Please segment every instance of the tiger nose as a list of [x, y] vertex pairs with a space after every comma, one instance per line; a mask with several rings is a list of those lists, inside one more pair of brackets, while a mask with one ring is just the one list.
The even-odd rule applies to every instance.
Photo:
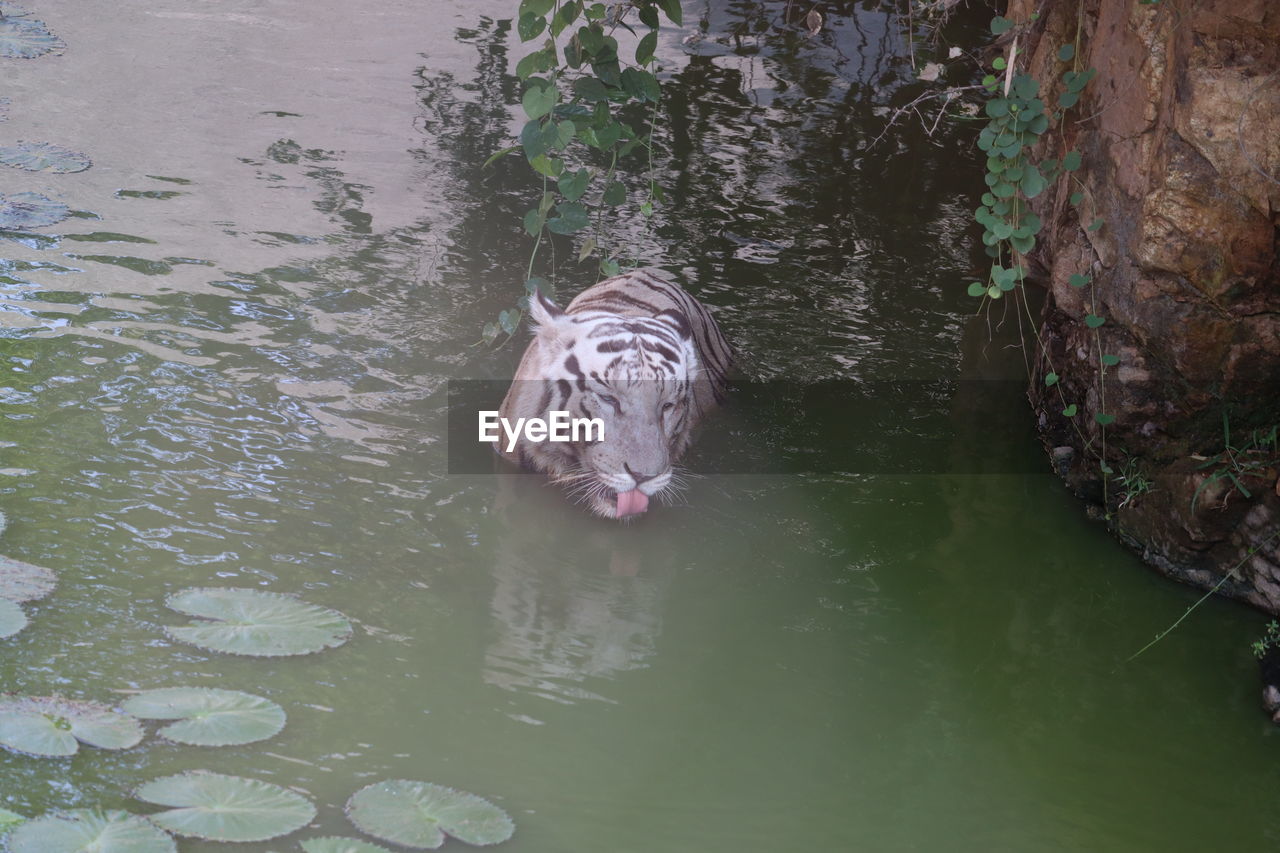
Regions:
[[624, 470], [633, 477], [637, 486], [654, 478], [658, 475], [656, 474], [645, 475], [636, 472], [630, 468], [629, 464], [624, 463]]

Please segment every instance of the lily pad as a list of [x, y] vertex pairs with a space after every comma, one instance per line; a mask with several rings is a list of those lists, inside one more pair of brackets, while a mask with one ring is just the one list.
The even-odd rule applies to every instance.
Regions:
[[86, 155], [51, 143], [41, 142], [30, 143], [21, 141], [15, 145], [0, 147], [0, 164], [9, 165], [29, 171], [40, 171], [56, 173], [74, 173], [88, 169], [93, 164]]
[[21, 608], [15, 603], [7, 599], [0, 598], [0, 640], [14, 635], [21, 631], [28, 623], [27, 617]]
[[170, 608], [189, 615], [214, 620], [181, 627], [172, 626], [164, 628], [170, 637], [214, 651], [253, 656], [284, 656], [306, 654], [341, 645], [351, 636], [352, 627], [346, 616], [336, 611], [304, 602], [290, 595], [240, 588], [193, 588], [170, 595], [166, 603]]
[[385, 841], [417, 849], [437, 849], [444, 843], [446, 834], [470, 844], [485, 846], [501, 843], [512, 836], [515, 826], [505, 811], [477, 795], [430, 783], [406, 780], [388, 780], [368, 786], [355, 793], [346, 804], [347, 815], [360, 830]]
[[387, 848], [357, 839], [338, 837], [326, 837], [324, 838], [303, 840], [300, 844], [305, 853], [392, 853]]
[[159, 730], [160, 735], [172, 741], [193, 745], [218, 746], [245, 744], [270, 738], [282, 729], [286, 720], [285, 711], [277, 704], [264, 698], [243, 692], [213, 688], [193, 688], [183, 687], [148, 690], [131, 697], [122, 704], [122, 710], [144, 719], [179, 720]]
[[69, 209], [66, 205], [34, 192], [20, 192], [7, 195], [0, 194], [0, 230], [19, 230], [46, 226], [65, 220], [69, 214]]
[[55, 50], [59, 51], [65, 48], [65, 44], [50, 32], [44, 24], [37, 20], [6, 16], [0, 19], [0, 57], [20, 58], [25, 59], [35, 58]]
[[0, 835], [3, 835], [15, 826], [27, 820], [24, 816], [4, 808], [0, 808]]
[[177, 846], [171, 837], [145, 819], [121, 810], [105, 811], [79, 809], [48, 815], [25, 822], [8, 835], [6, 845], [9, 853], [175, 853]]
[[0, 597], [15, 602], [20, 602], [41, 599], [54, 589], [56, 577], [51, 570], [6, 557], [0, 556]]
[[59, 757], [76, 754], [79, 742], [105, 749], [123, 749], [135, 746], [144, 735], [138, 720], [100, 703], [51, 697], [28, 697], [9, 694], [0, 697], [0, 745], [16, 751], [43, 757]]
[[150, 815], [149, 820], [176, 834], [218, 841], [244, 842], [265, 840], [285, 835], [306, 825], [315, 817], [316, 809], [305, 797], [282, 787], [257, 780], [202, 771], [197, 771], [160, 778], [144, 784], [133, 796], [147, 802], [176, 808]]

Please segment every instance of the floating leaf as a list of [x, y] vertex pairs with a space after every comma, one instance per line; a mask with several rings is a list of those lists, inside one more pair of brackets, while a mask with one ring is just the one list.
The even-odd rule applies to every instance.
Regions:
[[388, 849], [362, 840], [338, 837], [326, 837], [317, 839], [309, 839], [301, 842], [302, 849], [308, 853], [392, 853]]
[[132, 696], [121, 705], [124, 711], [142, 719], [179, 720], [157, 732], [169, 740], [192, 745], [211, 746], [239, 745], [271, 738], [282, 729], [286, 720], [285, 711], [277, 704], [264, 698], [243, 692], [214, 688], [179, 687], [148, 690]]
[[105, 811], [79, 809], [48, 815], [25, 822], [8, 835], [6, 842], [8, 853], [175, 853], [177, 846], [171, 837], [144, 818], [119, 810]]
[[55, 587], [55, 575], [51, 570], [6, 557], [0, 556], [0, 597], [15, 602], [22, 602], [40, 599], [47, 595]]
[[6, 17], [0, 18], [0, 57], [29, 59], [38, 57], [52, 51], [65, 49], [65, 44], [50, 32], [43, 23], [37, 20]]
[[69, 210], [66, 205], [34, 192], [22, 192], [6, 195], [0, 194], [0, 230], [17, 230], [47, 226], [61, 221], [69, 216]]
[[257, 780], [202, 771], [157, 778], [141, 786], [133, 796], [153, 804], [177, 807], [148, 816], [151, 821], [176, 834], [218, 841], [248, 842], [265, 840], [287, 834], [306, 825], [315, 817], [316, 809], [305, 797], [282, 787]]
[[944, 67], [939, 63], [931, 62], [925, 65], [918, 74], [918, 79], [928, 82], [933, 82], [938, 80]]
[[506, 841], [514, 833], [514, 824], [503, 810], [479, 796], [430, 783], [405, 780], [388, 780], [365, 787], [352, 796], [346, 806], [347, 815], [360, 830], [381, 839], [416, 849], [436, 849], [444, 843], [446, 834], [470, 844], [491, 845]]
[[8, 831], [13, 827], [27, 820], [24, 816], [4, 808], [0, 808], [0, 836]]
[[180, 612], [212, 621], [179, 627], [171, 626], [164, 628], [171, 638], [215, 651], [254, 656], [282, 656], [306, 654], [341, 645], [351, 636], [352, 628], [346, 617], [337, 611], [309, 604], [289, 595], [242, 588], [192, 588], [173, 594], [165, 601], [169, 607]]
[[28, 623], [27, 617], [21, 608], [11, 600], [0, 598], [0, 640], [14, 635], [21, 631]]
[[0, 147], [0, 164], [9, 165], [29, 171], [41, 171], [57, 173], [74, 173], [88, 169], [92, 164], [90, 159], [85, 155], [60, 146], [45, 142], [20, 142], [15, 145]]
[[138, 720], [100, 703], [51, 697], [31, 697], [8, 694], [0, 697], [0, 744], [20, 752], [47, 757], [73, 755], [77, 750], [77, 741], [105, 749], [124, 749], [134, 746], [142, 739], [143, 733]]

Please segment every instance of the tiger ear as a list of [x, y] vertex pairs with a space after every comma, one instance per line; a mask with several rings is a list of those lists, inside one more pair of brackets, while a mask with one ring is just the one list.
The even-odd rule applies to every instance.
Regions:
[[559, 336], [561, 331], [567, 327], [567, 314], [539, 290], [535, 289], [529, 299], [529, 311], [533, 324], [533, 331], [536, 336], [549, 340], [553, 340]]

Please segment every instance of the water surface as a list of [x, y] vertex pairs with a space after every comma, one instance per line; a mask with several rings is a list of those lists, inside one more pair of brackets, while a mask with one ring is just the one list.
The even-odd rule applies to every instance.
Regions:
[[[477, 792], [504, 805], [519, 825], [511, 851], [1143, 850], [1268, 849], [1278, 841], [1276, 735], [1258, 710], [1248, 646], [1261, 620], [1236, 606], [1213, 602], [1135, 663], [1123, 661], [1195, 599], [1125, 553], [1047, 473], [899, 476], [815, 467], [812, 456], [847, 441], [856, 412], [831, 411], [816, 447], [797, 448], [786, 408], [732, 407], [701, 439], [718, 453], [740, 441], [810, 454], [794, 473], [707, 475], [632, 526], [594, 520], [535, 483], [450, 474], [443, 438], [447, 381], [510, 376], [520, 345], [478, 347], [479, 329], [518, 294], [529, 247], [518, 220], [539, 189], [517, 158], [479, 168], [518, 128], [512, 2], [146, 2], [71, 2], [33, 9], [69, 44], [65, 55], [4, 65], [12, 104], [3, 139], [45, 139], [91, 154], [93, 169], [60, 177], [5, 171], [1, 192], [44, 191], [80, 211], [48, 236], [3, 241], [0, 504], [10, 518], [4, 553], [57, 570], [58, 591], [30, 609], [32, 626], [0, 648], [4, 690], [111, 700], [125, 690], [191, 684], [257, 691], [287, 708], [286, 731], [264, 744], [208, 750], [148, 741], [120, 754], [86, 749], [69, 761], [0, 755], [0, 804], [25, 813], [87, 805], [142, 808], [127, 792], [151, 777], [198, 767], [299, 786], [321, 807], [315, 826], [300, 835], [353, 834], [339, 807], [356, 788], [384, 778], [426, 779]], [[977, 319], [963, 290], [979, 260], [970, 214], [981, 183], [967, 126], [944, 121], [933, 136], [910, 121], [872, 147], [887, 108], [915, 93], [904, 21], [878, 3], [830, 3], [829, 29], [814, 39], [782, 23], [783, 3], [686, 4], [686, 30], [665, 32], [660, 175], [671, 191], [652, 226], [627, 209], [611, 237], [679, 277], [716, 312], [751, 377], [775, 382], [948, 381], [964, 373], [1017, 374], [1019, 359]], [[344, 648], [285, 660], [229, 658], [167, 641], [160, 627], [185, 621], [162, 605], [168, 592], [207, 584], [290, 592], [350, 614], [359, 628]], [[1015, 426], [1011, 452], [1038, 468], [1033, 426], [1016, 391], [976, 416]], [[889, 453], [909, 458], [924, 427], [907, 421], [880, 437]], [[595, 280], [560, 247], [558, 279], [567, 294]], [[294, 837], [242, 850], [295, 850]], [[961, 21], [948, 37], [973, 38]]]

